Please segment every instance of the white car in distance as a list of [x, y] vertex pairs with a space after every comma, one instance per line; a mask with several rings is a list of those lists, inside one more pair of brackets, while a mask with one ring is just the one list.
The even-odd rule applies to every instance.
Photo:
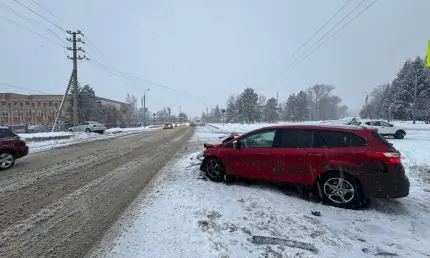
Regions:
[[378, 130], [378, 133], [384, 136], [391, 136], [395, 138], [396, 139], [402, 139], [406, 136], [406, 131], [402, 128], [394, 125], [382, 120], [362, 120], [358, 122], [359, 126], [374, 128]]
[[85, 121], [75, 126], [70, 127], [69, 130], [69, 131], [74, 132], [94, 132], [102, 134], [106, 129], [105, 125], [98, 122], [92, 121]]

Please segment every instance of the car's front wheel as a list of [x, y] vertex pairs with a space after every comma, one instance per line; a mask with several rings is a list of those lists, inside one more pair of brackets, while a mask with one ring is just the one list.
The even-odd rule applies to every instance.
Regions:
[[90, 132], [92, 131], [88, 128], [84, 131], [86, 132]]
[[218, 182], [223, 180], [223, 178], [225, 174], [225, 170], [224, 166], [221, 161], [217, 158], [213, 157], [209, 157], [205, 162], [205, 167], [204, 165], [206, 175], [210, 180]]
[[345, 173], [333, 172], [329, 172], [321, 177], [319, 181], [319, 186], [321, 189], [322, 198], [324, 202], [330, 205], [339, 207], [344, 208], [356, 208], [360, 207], [363, 203], [363, 199], [362, 190], [358, 182], [354, 177], [350, 175]]
[[14, 164], [15, 162], [15, 158], [13, 154], [9, 152], [3, 151], [4, 152], [0, 152], [0, 170], [3, 170], [11, 168]]

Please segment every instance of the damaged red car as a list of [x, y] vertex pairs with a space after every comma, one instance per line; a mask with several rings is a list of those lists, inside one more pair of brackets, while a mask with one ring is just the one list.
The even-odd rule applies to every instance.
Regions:
[[398, 150], [374, 129], [355, 126], [307, 125], [292, 125], [290, 126], [277, 126], [258, 129], [236, 137], [230, 137], [218, 145], [205, 144], [204, 158], [200, 169], [205, 172], [208, 178], [214, 181], [222, 181], [227, 176], [243, 177], [290, 183], [307, 186], [314, 190], [323, 201], [331, 205], [348, 208], [358, 207], [366, 203], [369, 198], [398, 198], [408, 196], [410, 184], [401, 161], [401, 156]]

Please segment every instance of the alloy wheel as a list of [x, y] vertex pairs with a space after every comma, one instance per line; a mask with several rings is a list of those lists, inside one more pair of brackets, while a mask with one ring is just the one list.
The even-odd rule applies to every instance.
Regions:
[[348, 181], [343, 178], [335, 177], [328, 179], [324, 184], [323, 189], [324, 193], [330, 201], [331, 201], [338, 204], [346, 204], [350, 202], [354, 199], [355, 195], [355, 190], [352, 184]]
[[5, 169], [6, 169], [12, 166], [14, 161], [14, 158], [12, 154], [8, 153], [4, 153], [0, 154], [0, 168]]
[[212, 159], [207, 161], [206, 171], [208, 175], [211, 179], [215, 179], [219, 177], [219, 176], [222, 172], [222, 169], [218, 162], [216, 160]]

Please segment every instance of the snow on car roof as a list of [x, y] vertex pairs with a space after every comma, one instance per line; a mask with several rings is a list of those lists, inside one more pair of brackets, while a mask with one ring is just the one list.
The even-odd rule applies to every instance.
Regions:
[[361, 126], [356, 125], [340, 124], [316, 124], [302, 123], [304, 124], [296, 123], [298, 124], [290, 125], [283, 125], [264, 127], [267, 128], [298, 128], [309, 129], [313, 129], [320, 128], [318, 129], [329, 128], [335, 129], [358, 130], [367, 130], [367, 129]]

